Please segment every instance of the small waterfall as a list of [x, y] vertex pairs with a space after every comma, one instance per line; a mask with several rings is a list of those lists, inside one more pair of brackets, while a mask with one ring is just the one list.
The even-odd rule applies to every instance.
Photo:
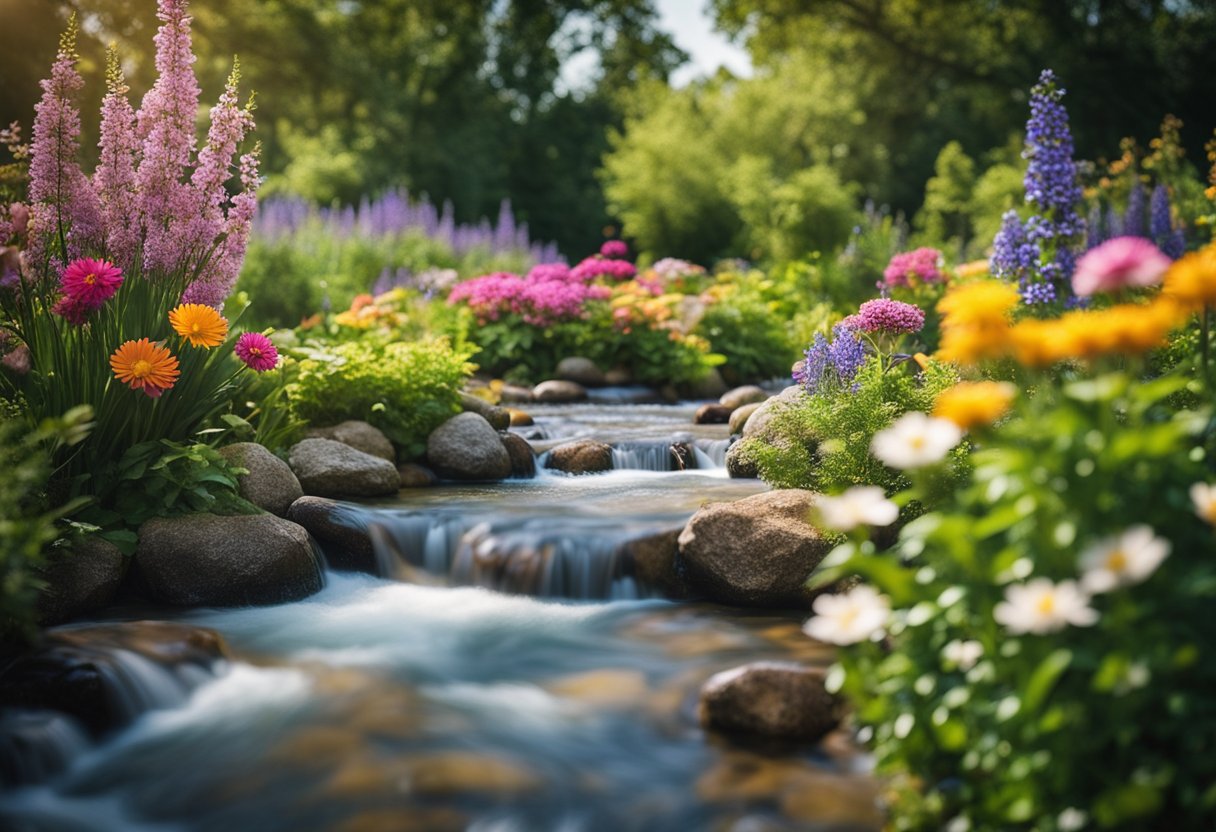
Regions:
[[42, 710], [15, 709], [0, 714], [0, 785], [13, 786], [42, 782], [66, 769], [71, 760], [88, 749], [90, 740], [84, 728], [73, 718], [58, 712]]
[[638, 470], [664, 472], [683, 470], [697, 467], [694, 447], [690, 442], [678, 441], [636, 441], [616, 444], [612, 447], [613, 469], [618, 470]]
[[730, 439], [715, 440], [701, 439], [695, 443], [695, 452], [698, 468], [708, 469], [715, 468], [724, 468], [726, 464], [726, 455], [731, 443]]

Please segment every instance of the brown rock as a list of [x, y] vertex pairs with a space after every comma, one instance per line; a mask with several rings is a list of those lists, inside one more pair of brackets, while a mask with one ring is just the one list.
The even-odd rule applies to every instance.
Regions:
[[719, 403], [734, 410], [747, 404], [761, 403], [768, 399], [769, 395], [761, 388], [755, 385], [745, 385], [728, 391], [720, 396]]
[[568, 403], [584, 401], [588, 398], [587, 390], [581, 385], [571, 381], [559, 380], [549, 380], [537, 385], [532, 392], [535, 401], [550, 403]]
[[687, 596], [687, 588], [677, 572], [677, 563], [679, 552], [678, 539], [683, 529], [675, 528], [632, 540], [623, 545], [622, 551], [625, 556], [633, 561], [635, 577], [641, 585], [659, 589], [669, 598], [679, 599]]
[[519, 435], [508, 432], [500, 432], [500, 438], [508, 454], [511, 464], [511, 471], [510, 476], [516, 478], [533, 478], [536, 474], [536, 459], [531, 445]]
[[507, 408], [511, 427], [526, 427], [535, 425], [533, 417], [529, 414], [520, 410]]
[[840, 700], [825, 690], [826, 670], [785, 662], [757, 662], [719, 673], [709, 679], [701, 689], [700, 720], [706, 728], [723, 732], [815, 743], [840, 725], [843, 710]]
[[401, 488], [419, 488], [432, 486], [438, 483], [439, 479], [435, 473], [423, 465], [415, 463], [405, 463], [398, 466], [398, 473], [401, 478]]
[[744, 606], [777, 607], [806, 607], [814, 596], [804, 583], [834, 545], [809, 521], [815, 496], [813, 492], [791, 489], [768, 492], [731, 502], [713, 504], [699, 510], [688, 523], [679, 538], [680, 556], [690, 588], [713, 601]]
[[633, 377], [631, 372], [626, 368], [615, 368], [608, 371], [605, 375], [605, 384], [608, 386], [627, 386], [633, 384]]
[[560, 445], [549, 452], [546, 463], [546, 468], [570, 474], [586, 474], [608, 471], [613, 467], [611, 446], [592, 440], [578, 440]]
[[370, 455], [384, 459], [392, 463], [396, 463], [396, 452], [391, 442], [379, 429], [364, 421], [349, 420], [332, 427], [310, 429], [306, 435], [311, 438], [329, 439], [340, 442]]
[[693, 422], [696, 424], [728, 424], [731, 416], [732, 410], [724, 405], [711, 403], [700, 406], [695, 413]]
[[599, 387], [605, 385], [605, 374], [589, 359], [578, 356], [572, 356], [561, 360], [556, 369], [556, 376], [560, 379], [574, 382], [585, 387]]
[[732, 435], [743, 433], [746, 424], [749, 418], [761, 407], [761, 403], [750, 403], [741, 406], [732, 412], [729, 419], [729, 430]]
[[504, 384], [499, 391], [500, 401], [505, 404], [518, 403], [526, 404], [534, 401], [534, 396], [530, 388]]

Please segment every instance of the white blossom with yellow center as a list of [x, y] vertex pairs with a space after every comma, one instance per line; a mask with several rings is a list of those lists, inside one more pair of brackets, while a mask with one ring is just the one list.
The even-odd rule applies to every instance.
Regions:
[[803, 628], [806, 634], [817, 640], [842, 645], [852, 644], [872, 639], [882, 631], [890, 617], [890, 607], [888, 599], [869, 586], [861, 585], [846, 593], [837, 595], [827, 594], [818, 596], [812, 605], [814, 616], [806, 622]]
[[946, 456], [962, 439], [963, 432], [955, 423], [918, 412], [911, 412], [903, 415], [887, 428], [875, 434], [871, 444], [871, 452], [877, 459], [890, 467], [903, 470], [923, 467], [941, 462]]
[[1207, 523], [1216, 527], [1216, 484], [1197, 482], [1190, 487], [1190, 494], [1196, 514]]
[[1149, 526], [1140, 524], [1130, 527], [1117, 535], [1098, 541], [1085, 549], [1080, 556], [1080, 567], [1083, 573], [1080, 585], [1089, 593], [1108, 592], [1118, 587], [1139, 583], [1148, 578], [1160, 565], [1170, 552], [1170, 542], [1157, 536]]
[[831, 530], [846, 532], [863, 525], [880, 527], [890, 525], [898, 517], [899, 509], [895, 504], [886, 498], [884, 490], [876, 486], [854, 486], [836, 497], [822, 496], [817, 498], [815, 506], [824, 527]]
[[1067, 580], [1055, 583], [1046, 578], [1037, 578], [1026, 583], [1010, 585], [1006, 590], [1004, 600], [994, 609], [994, 618], [1012, 634], [1044, 634], [1060, 630], [1067, 626], [1090, 626], [1098, 621], [1098, 613], [1089, 606], [1089, 595], [1082, 590], [1075, 581]]

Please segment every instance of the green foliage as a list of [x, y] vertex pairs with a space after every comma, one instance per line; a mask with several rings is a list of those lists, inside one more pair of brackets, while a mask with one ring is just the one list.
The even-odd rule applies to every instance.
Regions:
[[1000, 161], [986, 169], [976, 182], [971, 201], [971, 220], [974, 230], [973, 245], [967, 256], [982, 256], [1000, 229], [1003, 215], [1010, 210], [1025, 209], [1024, 169], [1020, 166]]
[[[870, 726], [879, 767], [897, 789], [892, 822], [894, 829], [1058, 830], [1077, 828], [1075, 820], [1102, 829], [1208, 829], [1216, 806], [1216, 753], [1209, 740], [1216, 728], [1210, 693], [1216, 681], [1216, 621], [1210, 613], [1216, 594], [1213, 529], [1197, 515], [1187, 491], [1196, 482], [1212, 482], [1216, 471], [1201, 442], [1211, 427], [1211, 395], [1200, 411], [1176, 411], [1162, 402], [1197, 382], [1173, 375], [1145, 383], [1121, 372], [1061, 380], [1037, 379], [1033, 396], [1023, 397], [1012, 417], [977, 437], [972, 477], [952, 495], [903, 529], [896, 549], [885, 555], [849, 543], [830, 556], [823, 580], [858, 573], [887, 593], [894, 611], [886, 641], [857, 644], [842, 655], [843, 689], [858, 704], [858, 720]], [[1082, 551], [1137, 524], [1169, 542], [1169, 555], [1154, 571], [1086, 598], [1098, 618], [1093, 626], [1056, 625], [1043, 634], [1019, 633], [996, 621], [995, 610], [1011, 586], [1040, 578], [1056, 582], [1083, 578]], [[960, 665], [947, 648], [962, 642], [975, 643], [979, 660]], [[919, 475], [916, 488], [896, 499], [925, 499]]]
[[853, 485], [878, 484], [891, 493], [907, 486], [905, 475], [884, 466], [869, 453], [871, 438], [905, 412], [930, 410], [937, 396], [957, 381], [957, 374], [950, 366], [933, 362], [921, 373], [910, 372], [911, 362], [883, 371], [881, 360], [871, 356], [858, 374], [853, 388], [823, 391], [812, 395], [802, 395], [777, 411], [764, 432], [745, 440], [744, 454], [757, 464], [762, 479], [778, 488], [799, 488], [832, 493]]
[[713, 352], [726, 358], [719, 370], [729, 383], [743, 383], [788, 375], [790, 367], [798, 356], [798, 350], [782, 319], [773, 308], [776, 304], [750, 292], [735, 292], [727, 299], [711, 305], [702, 317], [694, 331], [709, 341]]
[[0, 468], [5, 472], [0, 478], [0, 586], [0, 641], [9, 637], [27, 638], [33, 630], [34, 608], [42, 583], [38, 577], [38, 568], [45, 563], [46, 548], [62, 535], [56, 521], [80, 506], [80, 500], [62, 505], [47, 492], [52, 473], [51, 452], [59, 448], [79, 445], [91, 428], [91, 413], [86, 406], [70, 411], [61, 417], [44, 419], [34, 428], [23, 419], [0, 418]]
[[331, 347], [304, 351], [296, 379], [290, 390], [292, 408], [297, 417], [310, 425], [325, 426], [353, 419], [367, 421], [379, 428], [410, 458], [422, 454], [428, 433], [460, 409], [460, 391], [471, 370], [469, 351], [454, 348], [444, 339], [409, 344], [367, 338]]
[[935, 175], [926, 183], [924, 201], [914, 223], [927, 241], [934, 243], [953, 243], [955, 248], [961, 250], [972, 236], [971, 207], [976, 178], [974, 161], [966, 155], [960, 142], [952, 141], [944, 146], [935, 163]]
[[730, 170], [730, 198], [744, 227], [744, 250], [752, 260], [782, 261], [800, 258], [814, 252], [836, 252], [847, 241], [856, 216], [853, 189], [844, 186], [836, 170], [822, 163], [792, 173], [783, 181], [776, 178], [769, 160], [749, 154], [740, 158]]

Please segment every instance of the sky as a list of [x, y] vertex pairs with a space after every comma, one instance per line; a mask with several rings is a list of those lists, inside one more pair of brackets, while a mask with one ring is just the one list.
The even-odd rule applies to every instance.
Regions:
[[690, 62], [674, 73], [671, 80], [673, 86], [681, 87], [698, 77], [711, 75], [723, 64], [736, 75], [745, 76], [751, 75], [751, 64], [747, 53], [741, 48], [731, 43], [720, 33], [714, 31], [712, 20], [707, 10], [708, 0], [656, 0], [661, 19], [660, 27], [672, 34], [677, 45], [690, 55]]

